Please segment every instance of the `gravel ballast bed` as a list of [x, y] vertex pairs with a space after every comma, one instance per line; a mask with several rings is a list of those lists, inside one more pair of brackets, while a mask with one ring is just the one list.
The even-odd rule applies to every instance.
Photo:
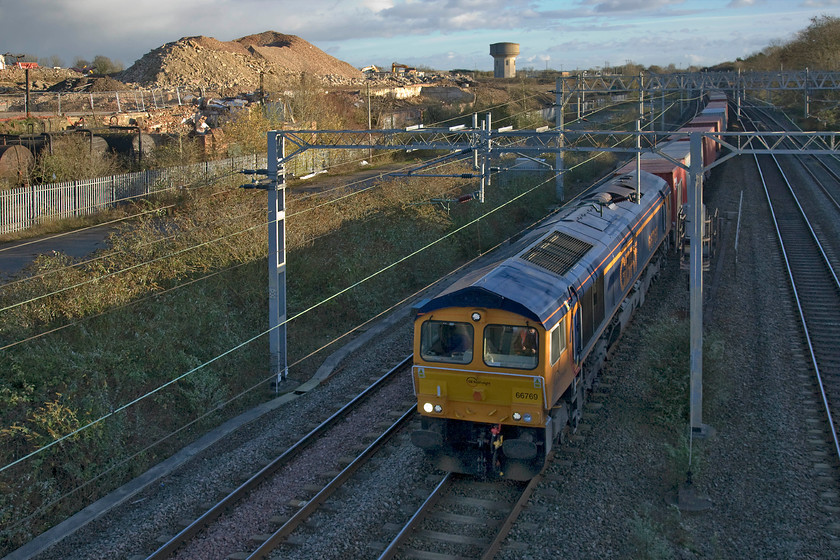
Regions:
[[[317, 388], [248, 424], [195, 457], [171, 474], [160, 479], [127, 502], [81, 528], [67, 538], [37, 556], [38, 560], [121, 558], [149, 554], [160, 545], [155, 540], [161, 535], [172, 535], [182, 519], [195, 519], [208, 505], [217, 501], [220, 490], [234, 488], [241, 483], [243, 475], [251, 475], [271, 459], [352, 398], [374, 377], [382, 374], [404, 357], [411, 344], [411, 328], [408, 320], [401, 320], [392, 331], [379, 337], [375, 345], [344, 360], [334, 375]], [[293, 493], [309, 481], [293, 480], [289, 492]], [[373, 428], [360, 424], [357, 431], [364, 433]]]

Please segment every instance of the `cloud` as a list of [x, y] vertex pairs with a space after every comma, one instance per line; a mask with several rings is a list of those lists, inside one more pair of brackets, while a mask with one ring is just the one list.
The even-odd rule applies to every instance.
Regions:
[[585, 0], [582, 4], [587, 5], [591, 5], [596, 13], [654, 12], [660, 9], [683, 4], [685, 0]]

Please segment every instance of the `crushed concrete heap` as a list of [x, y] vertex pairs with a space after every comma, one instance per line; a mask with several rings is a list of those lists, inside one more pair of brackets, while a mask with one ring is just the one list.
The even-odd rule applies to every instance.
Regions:
[[363, 74], [352, 66], [329, 55], [297, 36], [268, 31], [225, 42], [204, 36], [186, 37], [152, 50], [116, 77], [123, 82], [136, 84], [142, 87], [173, 88], [177, 86], [203, 87], [232, 92], [256, 91], [260, 86], [260, 76], [262, 72], [264, 87], [274, 89], [305, 72], [310, 73], [329, 83], [350, 83], [364, 79]]

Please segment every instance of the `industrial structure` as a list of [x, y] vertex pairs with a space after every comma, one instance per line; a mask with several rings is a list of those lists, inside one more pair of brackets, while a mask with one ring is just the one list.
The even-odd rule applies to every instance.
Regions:
[[512, 78], [516, 76], [515, 58], [520, 52], [520, 47], [518, 43], [503, 42], [501, 43], [495, 43], [490, 45], [490, 54], [494, 59], [494, 78]]

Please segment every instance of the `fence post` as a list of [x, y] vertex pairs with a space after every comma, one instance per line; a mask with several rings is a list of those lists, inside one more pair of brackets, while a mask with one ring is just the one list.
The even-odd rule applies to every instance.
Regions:
[[37, 214], [36, 209], [37, 204], [36, 199], [36, 189], [35, 185], [30, 185], [30, 213], [27, 226], [28, 227], [35, 224]]

